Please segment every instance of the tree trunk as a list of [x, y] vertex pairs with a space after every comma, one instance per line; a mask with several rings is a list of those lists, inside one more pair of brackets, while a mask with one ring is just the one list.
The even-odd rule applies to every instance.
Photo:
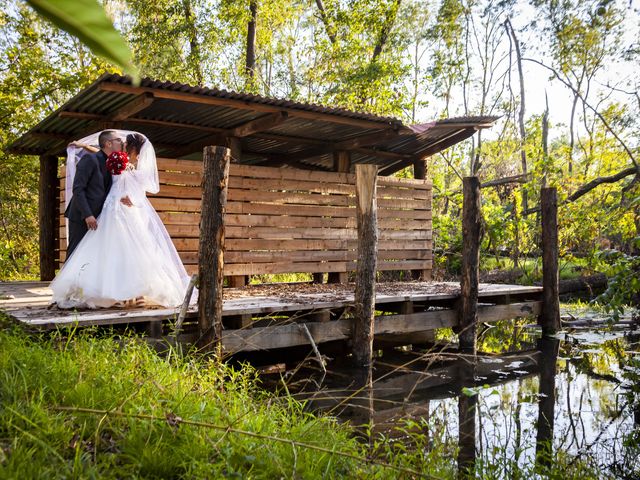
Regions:
[[353, 355], [354, 363], [358, 366], [369, 366], [372, 361], [372, 354], [374, 330], [375, 300], [375, 281], [377, 257], [377, 242], [378, 238], [377, 225], [376, 183], [377, 177], [377, 165], [356, 165], [356, 192], [358, 243], [358, 253], [355, 295], [355, 310], [353, 334]]
[[257, 22], [257, 13], [258, 7], [257, 0], [251, 0], [249, 5], [251, 17], [250, 21], [248, 23], [246, 50], [246, 62], [245, 71], [248, 79], [247, 84], [252, 85], [255, 78], [255, 46]]
[[195, 16], [192, 11], [191, 4], [191, 0], [183, 0], [183, 6], [186, 24], [187, 24], [190, 49], [188, 60], [191, 64], [190, 66], [194, 74], [195, 80], [199, 86], [203, 86], [204, 82], [203, 78], [199, 42], [198, 44]]
[[[516, 52], [516, 58], [518, 70], [520, 89], [520, 108], [518, 114], [518, 119], [520, 138], [521, 142], [520, 151], [522, 171], [522, 175], [526, 175], [528, 170], [526, 153], [525, 148], [526, 137], [525, 122], [525, 93], [523, 69], [522, 62], [522, 58], [519, 41], [516, 36], [512, 24], [508, 18], [505, 23], [507, 29], [513, 40]], [[523, 190], [522, 203], [522, 207], [525, 212], [528, 208], [528, 196], [526, 190]]]
[[227, 198], [230, 152], [228, 148], [217, 146], [209, 146], [204, 149], [203, 164], [202, 201], [199, 250], [199, 297], [198, 301], [199, 315], [198, 325], [199, 329], [198, 347], [204, 351], [210, 351], [219, 345], [222, 335], [222, 316], [224, 249], [225, 236], [224, 227], [224, 218]]
[[375, 46], [374, 47], [371, 63], [374, 63], [380, 55], [388, 40], [389, 35], [394, 25], [401, 1], [402, 0], [397, 0], [387, 9], [385, 20], [383, 24]]
[[57, 265], [55, 253], [55, 245], [58, 210], [57, 194], [58, 188], [58, 180], [57, 176], [58, 168], [58, 160], [57, 156], [43, 155], [40, 158], [39, 193], [39, 234], [40, 280], [47, 281], [53, 280]]

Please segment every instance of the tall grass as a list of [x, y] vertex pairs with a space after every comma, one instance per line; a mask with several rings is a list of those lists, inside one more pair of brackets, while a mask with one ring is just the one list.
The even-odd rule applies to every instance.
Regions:
[[[348, 426], [326, 416], [316, 416], [305, 411], [304, 405], [290, 396], [276, 397], [262, 389], [252, 367], [233, 368], [218, 361], [172, 351], [161, 357], [136, 336], [119, 337], [88, 330], [59, 332], [49, 336], [31, 336], [2, 324], [0, 318], [0, 479], [62, 478], [378, 478], [456, 478], [457, 445], [442, 434], [450, 425], [435, 425], [423, 419], [402, 421], [389, 433], [370, 434], [365, 442]], [[514, 462], [496, 451], [492, 460], [478, 463], [474, 475], [484, 478], [508, 477]], [[551, 464], [550, 477], [594, 478], [578, 464], [568, 468], [565, 461]], [[518, 470], [524, 477], [538, 478], [532, 468]]]
[[[304, 412], [301, 404], [294, 401], [276, 401], [258, 388], [252, 368], [233, 369], [213, 360], [189, 358], [173, 354], [163, 359], [136, 338], [102, 338], [86, 333], [55, 334], [51, 339], [29, 337], [5, 330], [0, 335], [0, 478], [213, 478], [228, 477], [273, 478], [337, 478], [345, 476], [394, 476], [383, 468], [348, 457], [364, 458], [361, 446], [346, 427], [329, 418], [318, 418]], [[191, 425], [184, 422], [218, 425], [223, 430]], [[297, 443], [329, 448], [327, 452], [305, 448]], [[251, 432], [264, 438], [236, 433]], [[333, 448], [342, 455], [329, 453]], [[285, 442], [266, 437], [283, 438]]]

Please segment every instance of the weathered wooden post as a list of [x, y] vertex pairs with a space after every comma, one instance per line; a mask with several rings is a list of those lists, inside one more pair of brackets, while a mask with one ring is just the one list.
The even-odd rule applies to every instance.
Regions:
[[201, 211], [199, 252], [199, 297], [198, 301], [199, 317], [198, 321], [199, 333], [198, 347], [204, 351], [209, 351], [220, 342], [222, 334], [222, 321], [224, 246], [225, 237], [224, 230], [224, 217], [227, 198], [229, 167], [231, 154], [229, 148], [218, 146], [206, 146], [203, 153], [202, 206]]
[[[427, 165], [426, 160], [419, 159], [414, 161], [413, 166], [414, 178], [420, 180], [426, 179], [427, 168], [426, 167]], [[430, 270], [412, 270], [411, 275], [413, 280], [419, 280], [426, 281], [430, 280], [431, 276]]]
[[54, 279], [56, 266], [55, 248], [56, 231], [58, 212], [58, 202], [56, 201], [58, 188], [58, 157], [51, 155], [42, 155], [40, 157], [38, 217], [39, 215], [39, 248], [40, 270], [40, 280], [47, 281]]
[[480, 182], [477, 176], [463, 178], [463, 236], [462, 259], [461, 292], [459, 307], [459, 345], [461, 350], [476, 352], [476, 332], [479, 274], [479, 254], [482, 231], [482, 224], [480, 194]]
[[560, 328], [559, 297], [558, 241], [557, 200], [557, 190], [553, 187], [541, 189], [541, 209], [543, 265], [543, 301], [542, 312], [539, 318], [539, 323], [542, 328], [543, 335], [554, 335]]
[[358, 244], [358, 253], [355, 295], [355, 314], [353, 330], [353, 355], [354, 363], [358, 366], [369, 366], [372, 361], [373, 338], [374, 333], [375, 295], [375, 281], [377, 257], [377, 210], [376, 195], [377, 165], [356, 165], [356, 192]]
[[[242, 150], [241, 139], [237, 137], [227, 137], [227, 145], [230, 150], [231, 160], [230, 158], [231, 163], [240, 163], [242, 155]], [[248, 276], [244, 275], [236, 275], [228, 277], [229, 282], [229, 286], [235, 288], [240, 288], [245, 286], [248, 282]]]
[[[349, 173], [351, 168], [351, 155], [349, 151], [342, 150], [334, 151], [333, 160], [334, 165], [333, 170], [342, 173]], [[327, 283], [348, 283], [348, 272], [329, 272], [327, 276]]]

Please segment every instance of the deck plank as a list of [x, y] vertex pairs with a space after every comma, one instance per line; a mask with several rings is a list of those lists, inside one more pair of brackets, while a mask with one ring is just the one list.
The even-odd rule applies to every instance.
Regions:
[[[45, 329], [49, 329], [64, 325], [111, 325], [164, 320], [175, 318], [177, 309], [148, 308], [144, 309], [108, 309], [75, 311], [48, 309], [51, 298], [51, 291], [48, 287], [48, 282], [0, 282], [0, 308], [22, 323]], [[251, 315], [272, 315], [280, 313], [350, 307], [353, 303], [353, 284], [314, 285], [308, 284], [270, 284], [236, 289], [226, 289], [222, 316]], [[377, 284], [376, 304], [381, 305], [406, 301], [421, 302], [453, 300], [459, 296], [459, 284], [454, 282], [390, 282]], [[494, 297], [502, 295], [540, 295], [542, 288], [510, 285], [480, 284], [480, 301], [485, 297]], [[502, 316], [517, 313], [518, 306], [505, 305], [497, 315]], [[190, 317], [196, 315], [195, 306], [189, 313]]]

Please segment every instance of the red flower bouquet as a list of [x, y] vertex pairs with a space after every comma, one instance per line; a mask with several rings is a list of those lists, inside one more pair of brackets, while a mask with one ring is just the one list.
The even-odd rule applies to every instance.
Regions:
[[122, 151], [117, 151], [110, 154], [106, 161], [106, 167], [109, 172], [113, 175], [120, 175], [125, 169], [129, 163], [129, 159], [127, 153]]

